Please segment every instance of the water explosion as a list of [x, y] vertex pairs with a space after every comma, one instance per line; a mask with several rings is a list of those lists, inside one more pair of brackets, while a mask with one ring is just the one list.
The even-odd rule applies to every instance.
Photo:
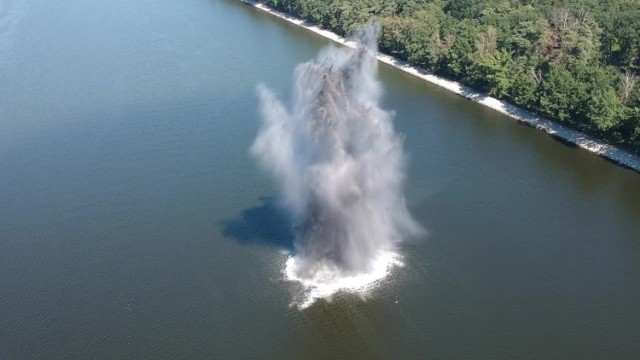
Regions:
[[392, 266], [401, 265], [396, 249], [399, 240], [421, 233], [421, 228], [411, 217], [405, 205], [401, 189], [404, 179], [405, 160], [402, 148], [402, 139], [394, 132], [391, 114], [378, 106], [382, 88], [376, 79], [377, 65], [376, 61], [378, 26], [369, 25], [353, 37], [358, 45], [355, 49], [325, 49], [316, 60], [301, 64], [296, 68], [292, 104], [289, 110], [265, 87], [258, 86], [262, 113], [262, 126], [250, 152], [278, 182], [281, 192], [281, 202], [291, 216], [295, 233], [295, 253], [289, 257], [284, 273], [287, 279], [300, 282], [304, 287], [302, 297], [296, 304], [303, 309], [318, 298], [326, 298], [339, 291], [350, 291], [362, 294], [387, 275]]

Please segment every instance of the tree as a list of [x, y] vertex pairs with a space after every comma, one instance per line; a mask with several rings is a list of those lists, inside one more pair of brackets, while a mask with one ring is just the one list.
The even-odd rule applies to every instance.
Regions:
[[527, 109], [557, 120], [593, 135], [640, 151], [640, 94], [638, 74], [640, 70], [640, 7], [636, 0], [351, 0], [263, 0], [267, 4], [343, 35], [347, 35], [372, 19], [380, 22], [382, 26], [379, 42], [382, 51], [443, 76], [453, 78], [493, 96], [509, 100]]
[[497, 33], [496, 29], [492, 26], [488, 26], [485, 32], [479, 33], [475, 42], [476, 53], [480, 58], [493, 54], [496, 49], [497, 45]]
[[620, 95], [622, 103], [626, 103], [635, 88], [639, 78], [633, 71], [627, 70], [622, 77], [621, 84], [621, 90]]
[[532, 109], [536, 109], [538, 106], [538, 96], [537, 94], [539, 86], [542, 80], [542, 73], [539, 69], [535, 69], [532, 67], [527, 67], [527, 64], [519, 63], [515, 65], [513, 73], [513, 82], [509, 96], [512, 101], [517, 105]]
[[407, 60], [411, 63], [429, 69], [433, 68], [439, 57], [437, 42], [440, 27], [439, 22], [440, 9], [429, 7], [425, 7], [425, 9], [420, 11], [415, 14], [415, 20], [409, 23], [408, 36], [408, 44], [406, 45], [407, 53]]
[[477, 58], [473, 63], [469, 69], [468, 75], [472, 82], [472, 84], [486, 92], [490, 95], [500, 98], [507, 98], [510, 92], [513, 82], [512, 72], [513, 70], [513, 62], [511, 54], [503, 50], [491, 55]]
[[410, 20], [405, 18], [394, 16], [382, 18], [382, 29], [379, 40], [379, 45], [380, 49], [403, 60], [407, 60], [407, 52], [405, 47], [408, 42], [408, 29]]
[[572, 74], [561, 66], [553, 66], [543, 79], [540, 88], [540, 111], [546, 116], [557, 119], [563, 122], [570, 123], [574, 122], [574, 116], [577, 110], [577, 100], [586, 97], [586, 89], [584, 85], [577, 82]]

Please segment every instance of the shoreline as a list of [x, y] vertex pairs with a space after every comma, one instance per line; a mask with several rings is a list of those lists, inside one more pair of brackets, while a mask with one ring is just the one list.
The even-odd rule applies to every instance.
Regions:
[[[617, 147], [567, 127], [556, 122], [530, 112], [524, 109], [497, 99], [453, 81], [431, 74], [424, 70], [397, 59], [389, 55], [378, 53], [377, 59], [381, 62], [456, 94], [508, 116], [521, 123], [543, 131], [555, 138], [588, 151], [616, 164], [640, 173], [640, 157]], [[313, 32], [321, 36], [345, 46], [352, 48], [356, 48], [356, 43], [324, 29], [265, 5], [248, 0], [240, 0], [245, 4], [253, 7], [291, 23]]]

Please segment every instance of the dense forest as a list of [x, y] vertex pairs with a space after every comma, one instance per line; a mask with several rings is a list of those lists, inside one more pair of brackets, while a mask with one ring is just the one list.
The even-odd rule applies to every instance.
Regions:
[[471, 87], [557, 121], [640, 154], [640, 0], [262, 0], [268, 5], [345, 36], [373, 18], [383, 24], [379, 43], [381, 51], [442, 76], [459, 81]]

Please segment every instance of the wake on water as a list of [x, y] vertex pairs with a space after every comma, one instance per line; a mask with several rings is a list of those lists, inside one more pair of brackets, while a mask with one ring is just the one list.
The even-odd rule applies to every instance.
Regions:
[[293, 304], [303, 309], [319, 298], [328, 298], [336, 292], [345, 291], [363, 295], [388, 275], [391, 269], [402, 264], [397, 245], [402, 239], [420, 234], [422, 229], [412, 218], [405, 205], [402, 190], [405, 174], [405, 162], [401, 138], [394, 132], [391, 114], [378, 106], [382, 88], [376, 79], [378, 25], [368, 25], [353, 38], [358, 44], [356, 49], [326, 48], [317, 59], [300, 65], [296, 68], [292, 103], [288, 110], [266, 87], [258, 86], [262, 113], [262, 126], [250, 151], [262, 167], [274, 177], [280, 187], [281, 203], [288, 212], [295, 232], [295, 251], [287, 260], [284, 273], [287, 280], [299, 282], [305, 288]]

